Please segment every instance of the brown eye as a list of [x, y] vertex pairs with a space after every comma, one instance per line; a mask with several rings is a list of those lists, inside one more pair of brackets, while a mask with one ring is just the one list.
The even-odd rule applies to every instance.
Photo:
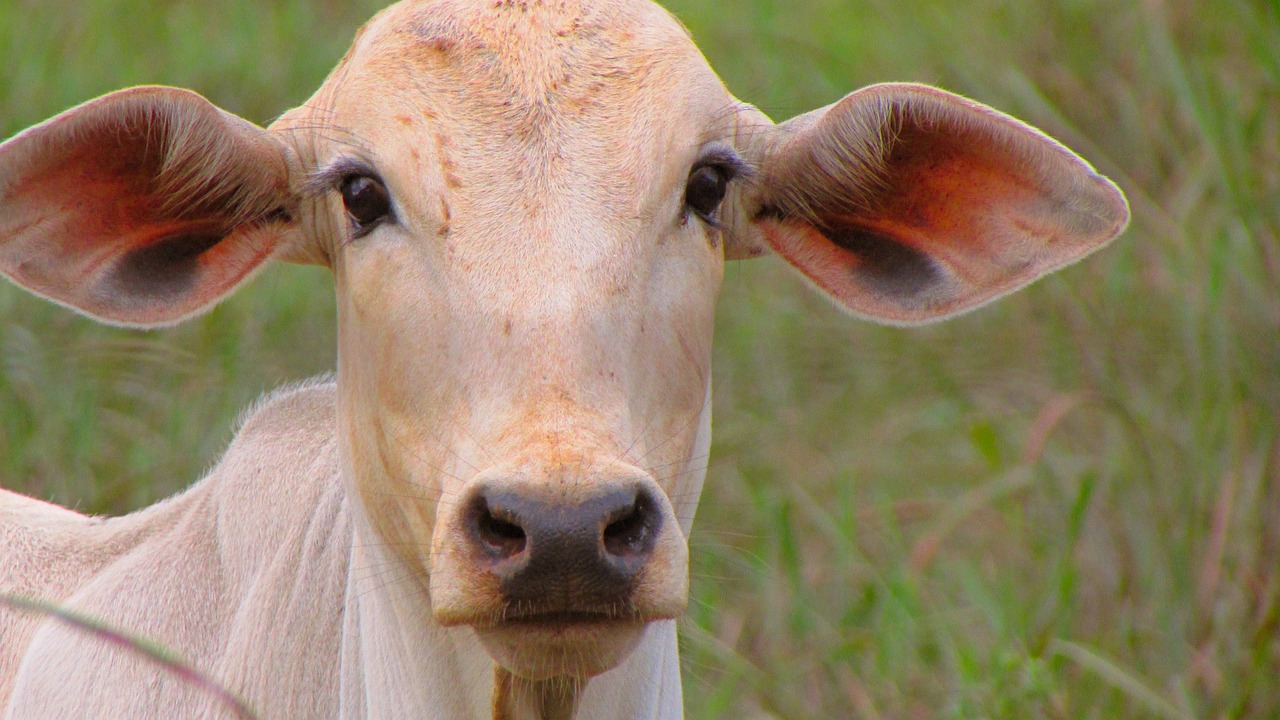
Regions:
[[385, 186], [378, 178], [367, 175], [348, 175], [342, 179], [340, 189], [346, 210], [356, 225], [356, 237], [366, 234], [392, 214], [389, 194]]
[[716, 210], [724, 199], [731, 176], [731, 172], [725, 168], [714, 165], [703, 165], [694, 169], [688, 179], [685, 197], [685, 206], [693, 213], [705, 221], [714, 223]]

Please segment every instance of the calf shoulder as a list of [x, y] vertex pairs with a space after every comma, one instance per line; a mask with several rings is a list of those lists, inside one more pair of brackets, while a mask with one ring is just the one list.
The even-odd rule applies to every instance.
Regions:
[[[265, 718], [329, 715], [336, 701], [341, 618], [351, 540], [346, 495], [337, 473], [333, 385], [314, 382], [274, 393], [251, 410], [224, 457], [202, 481], [178, 496], [128, 516], [106, 520], [86, 518], [50, 505], [39, 515], [41, 526], [63, 522], [70, 530], [51, 542], [95, 555], [94, 565], [50, 599], [120, 630], [153, 641], [249, 701]], [[135, 651], [108, 644], [54, 620], [38, 617], [26, 631], [18, 667], [9, 670], [11, 698], [0, 697], [2, 717], [184, 717], [221, 716], [225, 710], [202, 689], [161, 669]], [[19, 511], [18, 526], [36, 524]]]

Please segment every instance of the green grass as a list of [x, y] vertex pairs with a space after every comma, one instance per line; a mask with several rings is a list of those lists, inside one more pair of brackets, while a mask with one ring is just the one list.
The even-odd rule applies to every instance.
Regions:
[[[694, 598], [684, 623], [686, 702], [690, 718], [1274, 718], [1280, 716], [1280, 184], [1280, 8], [1258, 0], [1124, 1], [671, 0], [731, 89], [779, 119], [832, 101], [859, 85], [887, 79], [937, 83], [1012, 113], [1062, 139], [1122, 185], [1134, 206], [1132, 228], [1111, 249], [994, 306], [945, 324], [910, 331], [877, 327], [842, 317], [772, 259], [737, 264], [727, 274], [716, 335], [716, 446], [693, 541]], [[0, 286], [0, 477], [6, 485], [93, 512], [123, 512], [183, 488], [219, 455], [236, 412], [267, 387], [332, 367], [332, 292], [322, 271], [278, 267], [197, 323], [145, 335], [100, 326]], [[0, 135], [12, 132], [99, 93], [142, 81], [190, 86], [232, 110], [262, 122], [306, 97], [336, 60], [372, 4], [273, 2], [19, 2], [0, 5]]]

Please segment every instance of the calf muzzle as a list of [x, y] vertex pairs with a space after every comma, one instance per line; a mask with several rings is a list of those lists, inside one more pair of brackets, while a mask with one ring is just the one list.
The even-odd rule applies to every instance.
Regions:
[[664, 521], [657, 492], [644, 481], [599, 483], [586, 491], [557, 497], [536, 485], [513, 482], [486, 483], [472, 489], [463, 520], [475, 563], [495, 578], [510, 620], [556, 615], [611, 616], [626, 612], [635, 583], [651, 558]]

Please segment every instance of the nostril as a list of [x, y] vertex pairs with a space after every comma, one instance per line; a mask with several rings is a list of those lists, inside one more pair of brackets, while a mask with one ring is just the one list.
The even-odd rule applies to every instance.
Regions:
[[483, 496], [478, 501], [473, 509], [473, 528], [483, 548], [496, 559], [501, 560], [513, 557], [524, 551], [527, 541], [525, 530], [511, 518], [504, 518], [495, 513]]
[[620, 510], [606, 525], [603, 531], [604, 549], [608, 555], [618, 557], [634, 557], [647, 555], [652, 548], [652, 537], [656, 529], [652, 501], [645, 492], [639, 492], [630, 506]]

